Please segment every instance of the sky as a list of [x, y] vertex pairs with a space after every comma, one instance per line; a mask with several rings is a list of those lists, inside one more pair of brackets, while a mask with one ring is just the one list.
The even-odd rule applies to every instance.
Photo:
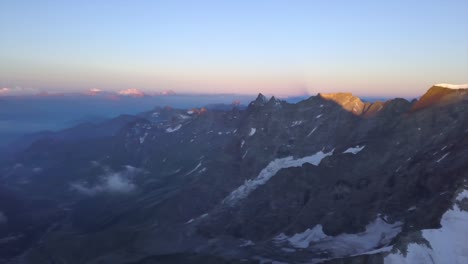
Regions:
[[350, 92], [363, 96], [418, 96], [435, 83], [468, 83], [468, 0], [425, 0], [363, 1], [335, 0], [203, 1], [158, 0], [112, 1], [35, 1], [0, 1], [0, 94], [51, 92], [72, 92], [96, 89], [115, 91], [133, 88], [148, 91], [174, 90], [178, 93], [220, 93], [292, 95], [313, 95], [319, 92]]

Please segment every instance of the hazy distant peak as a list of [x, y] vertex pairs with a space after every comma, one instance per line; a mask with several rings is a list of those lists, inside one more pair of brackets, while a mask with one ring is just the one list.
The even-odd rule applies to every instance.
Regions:
[[177, 93], [172, 90], [164, 90], [166, 91], [162, 91], [157, 94], [161, 95], [177, 95], [175, 94]]
[[255, 101], [255, 102], [264, 103], [265, 103], [269, 100], [261, 93], [259, 93]]

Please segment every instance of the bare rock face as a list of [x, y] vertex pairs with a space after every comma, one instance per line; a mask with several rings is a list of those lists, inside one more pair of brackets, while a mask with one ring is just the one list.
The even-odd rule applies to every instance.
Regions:
[[[443, 87], [433, 87], [415, 103], [399, 98], [383, 102], [366, 103], [349, 93], [321, 94], [295, 104], [260, 95], [244, 110], [204, 110], [202, 114], [194, 110], [156, 108], [128, 120], [117, 133], [79, 136], [74, 129], [56, 134], [69, 140], [58, 140], [52, 135], [36, 142], [15, 158], [15, 162], [0, 166], [1, 184], [16, 192], [14, 197], [23, 197], [36, 201], [46, 201], [50, 212], [35, 217], [50, 222], [24, 234], [34, 233], [22, 244], [21, 222], [15, 223], [15, 243], [0, 236], [1, 248], [22, 248], [23, 254], [1, 256], [13, 263], [319, 263], [380, 263], [402, 259], [407, 248], [416, 247], [430, 258], [435, 257], [439, 245], [433, 235], [450, 229], [449, 224], [467, 213], [466, 199], [462, 197], [468, 176], [468, 109], [466, 89], [456, 90]], [[8, 222], [0, 225], [0, 232], [5, 232], [18, 213], [12, 209], [0, 207]], [[458, 231], [468, 230], [466, 225], [455, 223]]]
[[336, 104], [341, 106], [345, 110], [354, 114], [355, 115], [365, 117], [373, 117], [385, 107], [385, 103], [378, 101], [372, 103], [368, 102], [362, 102], [360, 98], [355, 96], [350, 93], [332, 93], [330, 94], [319, 94], [320, 97], [326, 100], [335, 102]]

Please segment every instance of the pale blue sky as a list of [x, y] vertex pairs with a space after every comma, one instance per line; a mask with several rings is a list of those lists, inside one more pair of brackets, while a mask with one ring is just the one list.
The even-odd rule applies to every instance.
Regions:
[[178, 92], [213, 93], [254, 93], [293, 94], [335, 91], [350, 91], [360, 95], [408, 96], [421, 94], [435, 82], [468, 83], [468, 0], [394, 1], [189, 1], [32, 1], [12, 0], [0, 2], [0, 87], [28, 91], [75, 91], [96, 88], [111, 90], [134, 88], [148, 91], [172, 89]]

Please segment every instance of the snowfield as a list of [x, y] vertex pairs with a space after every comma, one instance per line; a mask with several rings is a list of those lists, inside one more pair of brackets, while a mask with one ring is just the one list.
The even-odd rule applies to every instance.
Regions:
[[333, 150], [327, 153], [320, 151], [310, 156], [302, 157], [304, 158], [295, 159], [291, 156], [283, 158], [276, 159], [269, 163], [259, 174], [256, 178], [248, 180], [242, 185], [228, 195], [223, 201], [224, 204], [233, 205], [238, 201], [245, 198], [253, 191], [258, 187], [265, 184], [270, 179], [280, 170], [284, 168], [297, 167], [301, 167], [304, 163], [309, 163], [313, 165], [319, 165], [322, 159], [333, 154]]
[[[455, 203], [452, 209], [448, 210], [442, 217], [441, 222], [441, 228], [437, 229], [428, 229], [422, 230], [422, 236], [429, 243], [430, 248], [423, 244], [412, 243], [408, 245], [406, 255], [399, 251], [385, 257], [384, 264], [410, 264], [427, 263], [450, 264], [463, 264], [468, 263], [468, 211], [463, 210]], [[468, 190], [465, 190], [456, 197], [456, 202], [460, 202], [464, 199], [468, 199]]]
[[335, 258], [353, 255], [369, 254], [371, 252], [387, 250], [389, 251], [392, 247], [385, 247], [390, 243], [393, 238], [401, 232], [401, 223], [397, 222], [392, 224], [386, 222], [378, 216], [375, 221], [367, 225], [365, 231], [357, 234], [341, 234], [337, 236], [328, 236], [324, 233], [321, 225], [317, 225], [311, 229], [308, 229], [301, 233], [298, 233], [290, 237], [287, 236], [283, 233], [274, 238], [275, 242], [287, 242], [291, 247], [304, 249], [308, 248], [319, 251], [326, 251], [332, 254], [332, 257]]

